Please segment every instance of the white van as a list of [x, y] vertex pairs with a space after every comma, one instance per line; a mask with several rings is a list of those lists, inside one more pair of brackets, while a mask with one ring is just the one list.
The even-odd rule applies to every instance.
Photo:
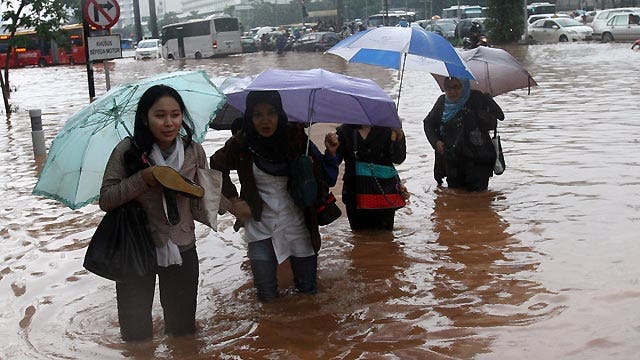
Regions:
[[593, 39], [600, 39], [604, 28], [605, 28], [608, 21], [614, 14], [625, 13], [635, 13], [640, 12], [640, 8], [634, 7], [628, 8], [617, 8], [602, 10], [597, 12], [591, 24], [589, 24], [593, 29]]

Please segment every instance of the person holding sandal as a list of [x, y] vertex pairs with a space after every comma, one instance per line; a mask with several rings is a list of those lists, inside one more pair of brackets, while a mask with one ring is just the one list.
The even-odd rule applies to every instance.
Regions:
[[[113, 150], [105, 170], [99, 201], [100, 209], [110, 211], [132, 200], [138, 202], [146, 213], [149, 233], [155, 245], [158, 262], [157, 272], [166, 333], [177, 336], [194, 333], [199, 265], [195, 242], [194, 220], [205, 223], [198, 211], [195, 199], [203, 196], [204, 190], [192, 181], [195, 177], [197, 167], [206, 168], [206, 156], [203, 147], [192, 140], [192, 127], [188, 112], [179, 93], [170, 86], [157, 85], [148, 89], [139, 100], [135, 118], [134, 137], [123, 139]], [[152, 338], [152, 307], [155, 289], [156, 273], [116, 284], [116, 296], [121, 334], [124, 341], [141, 340]], [[182, 137], [179, 133], [182, 128], [186, 136]]]

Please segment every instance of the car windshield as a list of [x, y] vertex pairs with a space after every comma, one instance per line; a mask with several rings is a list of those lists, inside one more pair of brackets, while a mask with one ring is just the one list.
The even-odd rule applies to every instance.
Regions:
[[437, 23], [442, 29], [444, 31], [454, 31], [456, 26], [454, 23], [448, 22], [445, 22], [441, 23]]
[[559, 19], [555, 19], [558, 24], [563, 27], [582, 26], [583, 26], [583, 24], [573, 19], [569, 19], [561, 18]]
[[154, 42], [141, 42], [138, 44], [138, 48], [152, 48], [157, 47], [157, 42], [153, 41]]

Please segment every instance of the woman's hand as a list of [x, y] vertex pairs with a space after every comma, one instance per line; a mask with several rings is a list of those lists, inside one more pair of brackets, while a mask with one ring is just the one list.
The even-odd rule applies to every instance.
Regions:
[[157, 180], [153, 174], [153, 170], [155, 167], [155, 165], [146, 168], [142, 170], [142, 175], [143, 179], [147, 184], [149, 187], [153, 187], [157, 185], [158, 181]]
[[326, 134], [325, 139], [325, 144], [326, 150], [332, 157], [336, 157], [337, 150], [340, 144], [338, 138], [337, 134], [335, 132], [331, 132]]
[[443, 141], [439, 140], [436, 143], [436, 150], [439, 154], [443, 155], [445, 152], [445, 145]]
[[410, 198], [410, 194], [405, 185], [401, 184], [399, 184], [399, 188], [400, 193], [405, 201], [408, 201]]
[[238, 220], [244, 221], [250, 219], [252, 215], [251, 210], [249, 206], [245, 201], [238, 197], [231, 199], [231, 206], [229, 212], [235, 216]]

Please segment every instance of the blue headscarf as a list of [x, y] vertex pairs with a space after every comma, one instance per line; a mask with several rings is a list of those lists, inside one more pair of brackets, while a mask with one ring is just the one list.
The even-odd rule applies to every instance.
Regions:
[[470, 83], [468, 79], [458, 79], [462, 85], [462, 94], [457, 101], [453, 102], [449, 98], [445, 96], [445, 102], [444, 109], [442, 117], [442, 122], [443, 124], [447, 122], [455, 116], [464, 106], [469, 98], [470, 94]]

